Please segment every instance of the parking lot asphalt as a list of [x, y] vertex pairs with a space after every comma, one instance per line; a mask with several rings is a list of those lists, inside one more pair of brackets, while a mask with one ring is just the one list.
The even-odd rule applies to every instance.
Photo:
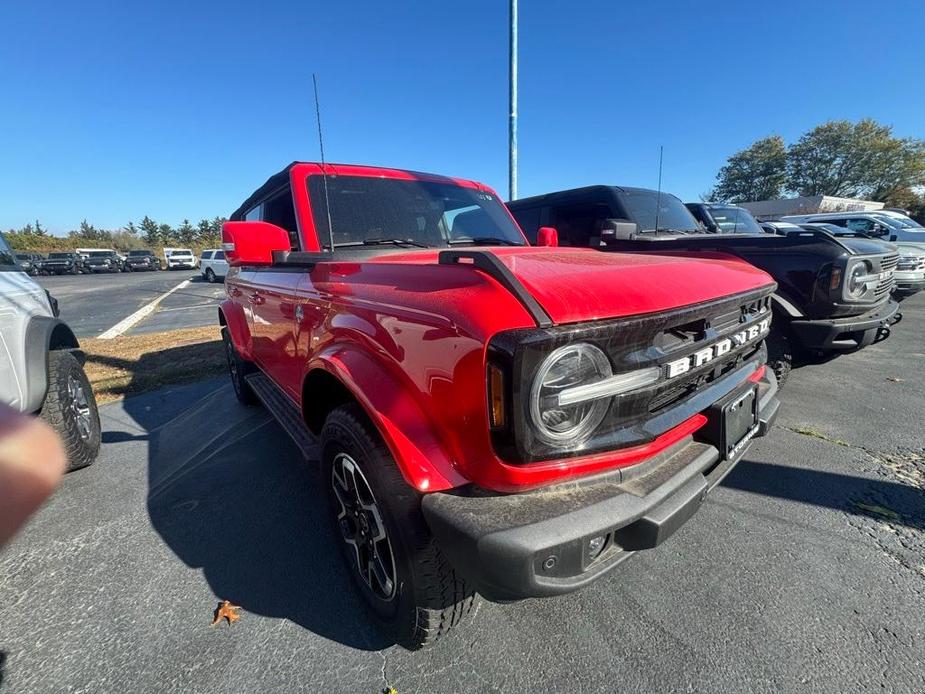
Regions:
[[66, 321], [78, 337], [96, 337], [185, 280], [192, 280], [187, 286], [173, 293], [159, 304], [156, 311], [128, 330], [126, 334], [135, 334], [209, 325], [217, 323], [216, 305], [225, 294], [222, 283], [209, 284], [195, 271], [138, 272], [91, 275], [37, 277], [36, 280], [58, 300], [62, 319]]
[[[385, 640], [370, 622], [340, 561], [315, 464], [304, 461], [265, 411], [238, 406], [224, 378], [165, 390], [102, 407], [104, 451], [93, 467], [67, 476], [58, 492], [0, 557], [0, 648], [4, 691], [197, 692], [284, 691], [341, 692], [454, 692], [488, 691], [807, 692], [925, 692], [925, 381], [925, 295], [906, 302], [905, 317], [888, 340], [859, 353], [796, 370], [782, 394], [782, 417], [770, 436], [759, 441], [689, 523], [658, 549], [642, 553], [590, 587], [564, 598], [501, 605], [482, 603], [476, 616], [433, 649], [411, 654]], [[211, 627], [212, 612], [222, 598], [242, 607], [240, 622]]]

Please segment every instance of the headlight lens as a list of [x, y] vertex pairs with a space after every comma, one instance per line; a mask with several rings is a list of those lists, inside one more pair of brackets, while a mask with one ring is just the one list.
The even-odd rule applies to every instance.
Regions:
[[871, 271], [871, 267], [867, 261], [863, 261], [855, 264], [848, 273], [846, 284], [846, 289], [849, 297], [855, 299], [861, 298], [868, 290], [867, 278]]
[[559, 404], [559, 394], [566, 389], [603, 380], [611, 376], [613, 372], [609, 359], [599, 348], [587, 343], [578, 343], [561, 347], [552, 352], [543, 362], [538, 371], [531, 390], [530, 413], [532, 422], [538, 436], [550, 444], [574, 443], [590, 435], [599, 425], [609, 409], [612, 397], [593, 399], [563, 406]]

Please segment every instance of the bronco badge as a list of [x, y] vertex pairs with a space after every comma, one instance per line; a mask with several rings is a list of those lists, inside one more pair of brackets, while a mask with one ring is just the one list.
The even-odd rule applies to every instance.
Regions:
[[665, 364], [666, 378], [674, 378], [726, 354], [734, 349], [755, 341], [759, 339], [769, 332], [771, 319], [768, 317], [746, 329], [736, 333], [708, 347], [702, 349], [689, 356]]

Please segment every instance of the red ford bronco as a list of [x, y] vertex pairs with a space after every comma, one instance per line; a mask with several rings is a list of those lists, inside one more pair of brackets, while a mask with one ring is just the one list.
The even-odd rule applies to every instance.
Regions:
[[357, 586], [379, 619], [409, 648], [438, 639], [470, 611], [476, 592], [497, 601], [566, 594], [597, 579], [635, 552], [659, 545], [694, 514], [707, 494], [736, 464], [754, 437], [765, 435], [777, 413], [776, 380], [764, 366], [773, 282], [767, 274], [733, 257], [699, 258], [611, 254], [581, 248], [531, 247], [495, 192], [476, 182], [414, 172], [357, 166], [294, 163], [269, 179], [234, 212], [222, 231], [229, 269], [220, 317], [234, 392], [245, 404], [261, 400], [308, 457], [320, 458], [336, 531]]

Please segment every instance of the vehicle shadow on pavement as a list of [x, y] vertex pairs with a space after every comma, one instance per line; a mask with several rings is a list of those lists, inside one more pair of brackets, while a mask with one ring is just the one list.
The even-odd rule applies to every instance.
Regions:
[[742, 460], [721, 484], [729, 488], [839, 510], [878, 521], [887, 521], [925, 532], [925, 489], [897, 482], [769, 463]]
[[[152, 525], [163, 540], [188, 567], [200, 568], [217, 600], [227, 600], [253, 614], [289, 620], [321, 636], [361, 650], [379, 650], [392, 645], [372, 623], [342, 564], [315, 462], [305, 460], [264, 408], [239, 405], [226, 379], [215, 379], [198, 384], [163, 390], [125, 400], [122, 408], [147, 434], [134, 436], [135, 440], [147, 437], [148, 473], [147, 508]], [[105, 432], [106, 440], [126, 439], [125, 433]]]

